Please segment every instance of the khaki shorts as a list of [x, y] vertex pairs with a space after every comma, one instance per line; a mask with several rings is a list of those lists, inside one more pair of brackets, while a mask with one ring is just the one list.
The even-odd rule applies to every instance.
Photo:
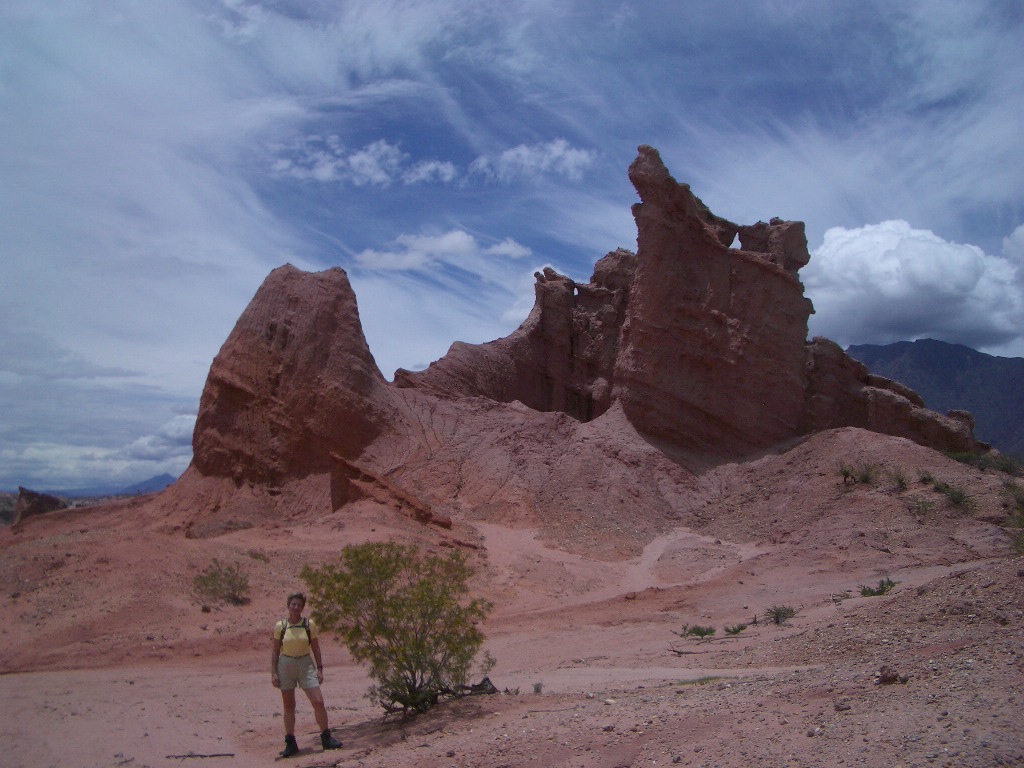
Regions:
[[297, 657], [291, 657], [281, 654], [278, 660], [278, 673], [281, 690], [294, 690], [297, 685], [303, 689], [309, 689], [319, 687], [319, 682], [311, 656]]

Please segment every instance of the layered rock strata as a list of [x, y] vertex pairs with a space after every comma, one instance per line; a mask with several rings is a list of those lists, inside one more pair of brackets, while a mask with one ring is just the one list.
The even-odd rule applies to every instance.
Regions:
[[271, 273], [239, 320], [211, 367], [194, 434], [194, 474], [272, 486], [316, 474], [330, 475], [330, 504], [336, 508], [360, 499], [376, 499], [443, 527], [460, 514], [501, 515], [526, 521], [543, 519], [581, 528], [620, 505], [647, 510], [651, 533], [680, 511], [695, 488], [692, 474], [679, 463], [680, 456], [740, 457], [819, 430], [850, 425], [896, 435], [942, 450], [977, 450], [969, 415], [933, 413], [906, 387], [874, 376], [827, 339], [806, 340], [807, 320], [813, 310], [797, 274], [809, 257], [802, 223], [777, 220], [740, 226], [712, 214], [687, 186], [674, 181], [654, 148], [641, 147], [629, 173], [642, 201], [633, 207], [638, 229], [638, 251], [615, 250], [597, 262], [589, 283], [578, 283], [549, 269], [537, 274], [535, 306], [526, 321], [510, 336], [483, 345], [454, 344], [447, 355], [421, 372], [397, 371], [392, 385], [379, 372], [364, 338], [353, 289], [340, 268], [310, 275], [287, 265]]

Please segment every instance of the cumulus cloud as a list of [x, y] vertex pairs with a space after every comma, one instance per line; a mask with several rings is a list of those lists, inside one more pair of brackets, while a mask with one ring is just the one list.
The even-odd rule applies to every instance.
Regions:
[[1024, 280], [1024, 225], [1021, 225], [1009, 236], [1003, 239], [1003, 254], [1008, 260], [1017, 265], [1018, 270], [1017, 273], [1018, 280]]
[[177, 415], [171, 420], [161, 425], [155, 433], [141, 437], [115, 453], [115, 457], [133, 460], [166, 462], [186, 457], [191, 458], [193, 433], [197, 415], [190, 415]]
[[127, 486], [148, 478], [165, 473], [177, 477], [184, 471], [191, 459], [191, 440], [195, 414], [175, 416], [152, 434], [137, 439], [123, 447], [110, 447], [87, 439], [81, 444], [43, 440], [8, 445], [0, 450], [0, 487], [12, 488], [20, 484], [37, 490], [68, 489], [97, 483], [98, 477], [103, 484], [121, 484]]
[[505, 182], [526, 178], [535, 178], [544, 174], [556, 174], [572, 180], [579, 180], [586, 169], [592, 165], [596, 157], [596, 152], [571, 146], [567, 140], [559, 138], [549, 142], [530, 145], [521, 144], [494, 155], [482, 155], [475, 159], [470, 166], [470, 172]]
[[1005, 257], [988, 255], [976, 246], [945, 241], [928, 230], [914, 229], [906, 221], [894, 220], [852, 229], [830, 228], [801, 275], [817, 311], [810, 321], [811, 334], [829, 337], [843, 345], [854, 343], [890, 343], [896, 341], [929, 337], [974, 347], [994, 349], [1019, 341], [1024, 325], [1024, 291], [1018, 279], [1018, 268]]

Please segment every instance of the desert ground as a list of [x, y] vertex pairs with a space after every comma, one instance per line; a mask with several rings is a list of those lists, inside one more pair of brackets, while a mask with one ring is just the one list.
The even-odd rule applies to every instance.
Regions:
[[[502, 693], [458, 698], [410, 720], [382, 718], [382, 710], [362, 696], [370, 682], [336, 638], [324, 635], [325, 696], [340, 751], [321, 751], [310, 708], [300, 694], [297, 734], [302, 753], [286, 762], [297, 766], [408, 766], [617, 768], [627, 766], [905, 766], [1024, 766], [1024, 561], [1013, 544], [1014, 489], [1024, 481], [966, 465], [902, 439], [842, 428], [748, 460], [705, 467], [700, 473], [701, 503], [665, 532], [639, 537], [624, 509], [595, 557], [591, 530], [585, 539], [487, 520], [457, 519], [450, 530], [426, 525], [383, 506], [361, 501], [334, 511], [320, 502], [297, 506], [294, 514], [206, 538], [190, 538], [157, 496], [53, 513], [0, 530], [0, 598], [5, 618], [0, 660], [0, 764], [8, 768], [132, 766], [203, 768], [274, 765], [283, 743], [280, 697], [269, 677], [270, 632], [303, 565], [329, 562], [346, 543], [388, 539], [466, 550], [477, 569], [473, 591], [494, 600], [485, 647], [498, 660], [489, 677]], [[202, 607], [191, 580], [215, 559], [239, 565], [250, 579], [251, 603]], [[861, 597], [858, 588], [887, 578], [897, 585], [885, 596]], [[767, 608], [782, 605], [797, 609], [794, 617], [780, 626], [765, 619]], [[684, 624], [716, 627], [711, 640], [679, 637]], [[837, 468], [870, 466], [872, 479], [846, 483]], [[961, 504], [935, 489], [938, 481], [967, 492]], [[320, 478], [293, 492], [317, 500]], [[734, 637], [724, 627], [748, 624]]]

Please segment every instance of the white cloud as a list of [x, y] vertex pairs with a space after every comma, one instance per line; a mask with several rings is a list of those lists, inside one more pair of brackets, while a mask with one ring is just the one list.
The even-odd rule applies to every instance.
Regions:
[[447, 161], [430, 160], [418, 162], [410, 168], [403, 172], [402, 177], [403, 182], [410, 185], [432, 181], [447, 183], [452, 181], [459, 175], [455, 165]]
[[362, 268], [378, 271], [409, 271], [440, 270], [446, 267], [454, 267], [490, 283], [504, 283], [509, 274], [508, 262], [531, 255], [530, 249], [509, 238], [490, 246], [482, 246], [473, 235], [461, 230], [452, 230], [439, 235], [401, 235], [396, 238], [391, 249], [387, 250], [368, 249], [354, 256], [356, 263]]
[[810, 320], [811, 334], [827, 336], [844, 346], [851, 343], [884, 343], [921, 338], [933, 338], [980, 348], [997, 348], [1019, 342], [1024, 326], [1024, 295], [1015, 266], [1005, 258], [988, 255], [976, 246], [947, 242], [930, 231], [912, 228], [905, 221], [889, 221], [853, 229], [831, 228], [801, 275], [817, 312]]
[[153, 434], [140, 437], [127, 446], [114, 453], [116, 457], [133, 460], [164, 462], [183, 459], [190, 460], [192, 453], [192, 440], [196, 417], [193, 413], [192, 415], [179, 415], [164, 424]]
[[483, 155], [475, 159], [470, 167], [470, 171], [505, 182], [526, 178], [535, 178], [544, 174], [556, 174], [572, 180], [579, 180], [586, 169], [592, 165], [596, 157], [596, 153], [592, 151], [573, 147], [565, 139], [559, 138], [549, 142], [530, 145], [521, 144], [495, 155]]
[[1003, 255], [1011, 262], [1017, 264], [1018, 268], [1017, 277], [1019, 281], [1024, 279], [1024, 224], [1016, 228], [1014, 232], [1003, 240]]
[[411, 156], [398, 146], [382, 138], [355, 150], [348, 150], [336, 135], [325, 136], [310, 135], [297, 140], [289, 148], [277, 148], [278, 157], [271, 162], [271, 173], [276, 176], [329, 183], [350, 184], [357, 187], [366, 186], [387, 187], [397, 180], [407, 185], [435, 182], [446, 183], [453, 181], [458, 174], [455, 165], [448, 161], [422, 160], [410, 164]]

